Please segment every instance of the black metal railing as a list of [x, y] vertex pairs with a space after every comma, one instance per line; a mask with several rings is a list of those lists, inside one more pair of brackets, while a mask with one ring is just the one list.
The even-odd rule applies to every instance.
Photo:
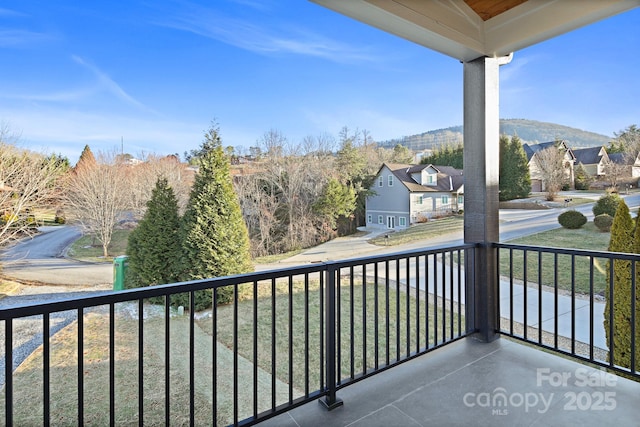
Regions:
[[[474, 258], [474, 245], [462, 245], [441, 249], [431, 249], [327, 263], [102, 294], [43, 304], [19, 306], [0, 310], [0, 347], [3, 351], [0, 402], [0, 417], [5, 425], [58, 424], [130, 424], [251, 425], [318, 398], [330, 408], [341, 404], [335, 392], [344, 387], [474, 332], [472, 319], [464, 314], [473, 301], [473, 285], [464, 273], [464, 260]], [[196, 313], [194, 305], [204, 297], [215, 301], [220, 294], [231, 295], [230, 303]], [[175, 307], [182, 300], [186, 307]]]
[[640, 306], [640, 256], [631, 254], [554, 248], [497, 243], [493, 245], [498, 249], [499, 322], [501, 333], [594, 364], [640, 380], [639, 364]]

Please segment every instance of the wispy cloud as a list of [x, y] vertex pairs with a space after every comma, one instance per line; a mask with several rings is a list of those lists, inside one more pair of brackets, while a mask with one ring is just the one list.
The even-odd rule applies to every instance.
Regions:
[[521, 78], [524, 73], [526, 73], [527, 69], [532, 63], [536, 63], [541, 59], [539, 55], [534, 55], [520, 56], [518, 52], [516, 52], [512, 60], [509, 64], [505, 65], [500, 68], [500, 78], [502, 82], [505, 82]]
[[24, 13], [9, 9], [4, 8], [0, 8], [0, 17], [11, 16], [25, 16], [25, 14]]
[[291, 54], [317, 57], [343, 63], [366, 61], [376, 61], [379, 57], [364, 49], [354, 47], [342, 42], [337, 41], [301, 28], [260, 26], [246, 21], [226, 16], [219, 11], [186, 3], [182, 5], [181, 10], [171, 14], [172, 18], [156, 24], [163, 26], [192, 33], [228, 44], [246, 50], [262, 54]]
[[116, 82], [104, 72], [94, 65], [88, 62], [84, 59], [74, 54], [71, 58], [77, 63], [91, 72], [97, 79], [100, 88], [105, 90], [119, 99], [144, 111], [151, 112], [157, 115], [157, 113], [130, 95]]
[[78, 109], [40, 106], [24, 108], [6, 108], [0, 105], [0, 117], [5, 117], [11, 129], [21, 132], [20, 143], [25, 147], [36, 151], [61, 153], [75, 162], [85, 144], [89, 144], [94, 151], [109, 151], [119, 146], [123, 137], [125, 151], [135, 155], [142, 150], [164, 154], [177, 152], [181, 153], [185, 150], [197, 146], [202, 137], [202, 124], [175, 120], [159, 120], [152, 118], [143, 118], [133, 115], [107, 112], [95, 113], [79, 111]]
[[47, 93], [17, 93], [4, 90], [0, 91], [0, 98], [22, 101], [45, 102], [65, 102], [80, 101], [96, 93], [96, 88], [80, 88], [78, 89], [71, 89], [67, 91], [62, 91]]
[[242, 6], [250, 7], [257, 10], [268, 10], [270, 7], [270, 2], [263, 0], [229, 0], [233, 3], [234, 3], [238, 4]]
[[15, 30], [10, 29], [6, 30], [0, 30], [0, 48], [15, 47], [20, 47], [27, 46], [47, 41], [52, 37], [48, 34], [35, 32], [24, 30]]

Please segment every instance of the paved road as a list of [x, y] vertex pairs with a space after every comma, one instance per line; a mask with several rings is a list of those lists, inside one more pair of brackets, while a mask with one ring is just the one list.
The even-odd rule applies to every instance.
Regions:
[[[110, 291], [112, 284], [112, 268], [110, 264], [103, 265], [99, 264], [84, 263], [64, 258], [65, 249], [82, 234], [74, 227], [66, 226], [42, 227], [39, 234], [33, 238], [25, 240], [5, 250], [2, 254], [3, 275], [24, 280], [43, 282], [52, 285], [22, 286], [17, 294], [7, 298], [0, 299], [0, 310], [7, 307], [57, 301], [78, 296], [91, 296]], [[13, 366], [14, 370], [36, 349], [42, 344], [43, 337], [42, 324], [42, 315], [13, 319]], [[48, 334], [51, 336], [77, 319], [77, 311], [71, 310], [53, 313], [50, 318], [51, 326]], [[0, 355], [0, 387], [4, 386], [5, 366], [5, 356], [3, 351]], [[4, 331], [0, 331], [0, 337], [4, 340]]]
[[70, 244], [81, 236], [80, 230], [72, 226], [52, 226], [40, 228], [41, 233], [30, 239], [26, 239], [7, 249], [2, 254], [3, 274], [7, 277], [50, 284], [83, 287], [103, 287], [112, 285], [113, 275], [113, 268], [111, 264], [81, 262], [63, 257], [65, 250]]

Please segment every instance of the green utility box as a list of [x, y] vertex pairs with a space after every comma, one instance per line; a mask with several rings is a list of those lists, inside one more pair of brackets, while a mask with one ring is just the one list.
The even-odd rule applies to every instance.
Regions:
[[128, 266], [128, 256], [124, 255], [114, 257], [114, 269], [113, 290], [124, 290], [124, 284], [126, 273]]

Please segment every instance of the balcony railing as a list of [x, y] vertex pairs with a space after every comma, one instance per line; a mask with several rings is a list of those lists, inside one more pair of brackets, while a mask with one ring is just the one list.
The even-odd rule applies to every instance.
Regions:
[[[498, 251], [498, 332], [638, 379], [636, 320], [637, 312], [636, 273], [640, 273], [639, 255], [499, 244], [488, 247], [464, 245], [370, 257], [139, 289], [0, 310], [1, 385], [0, 416], [5, 425], [64, 423], [123, 424], [255, 424], [316, 399], [331, 408], [341, 405], [336, 391], [475, 332], [475, 303], [473, 276], [478, 250]], [[213, 299], [225, 288], [232, 290], [231, 303], [195, 313], [195, 301], [205, 291]], [[612, 313], [604, 323], [606, 297], [613, 301], [618, 287], [627, 287], [629, 299], [616, 299], [621, 317]], [[630, 329], [629, 346], [617, 348], [612, 334], [625, 321]], [[179, 298], [187, 302], [187, 307], [174, 307]]]
[[[473, 322], [466, 309], [473, 305], [473, 285], [464, 276], [464, 260], [474, 260], [474, 245], [463, 245], [441, 249], [424, 250], [167, 285], [0, 310], [0, 348], [4, 349], [0, 417], [6, 425], [65, 423], [89, 424], [188, 424], [193, 425], [230, 424], [251, 425], [318, 398], [330, 408], [341, 405], [335, 393], [342, 388], [475, 332]], [[224, 287], [232, 290], [232, 302], [196, 314], [194, 301], [207, 291], [214, 300]], [[188, 307], [174, 307], [178, 294], [187, 295]]]
[[[502, 244], [497, 244], [499, 263], [499, 312], [501, 333], [611, 370], [624, 375], [640, 380], [638, 361], [639, 348], [637, 327], [640, 305], [637, 284], [640, 279], [640, 256], [631, 254]], [[617, 329], [625, 344], [619, 348], [614, 337]], [[607, 301], [614, 301], [611, 310], [606, 310]], [[620, 290], [624, 295], [616, 296]]]

